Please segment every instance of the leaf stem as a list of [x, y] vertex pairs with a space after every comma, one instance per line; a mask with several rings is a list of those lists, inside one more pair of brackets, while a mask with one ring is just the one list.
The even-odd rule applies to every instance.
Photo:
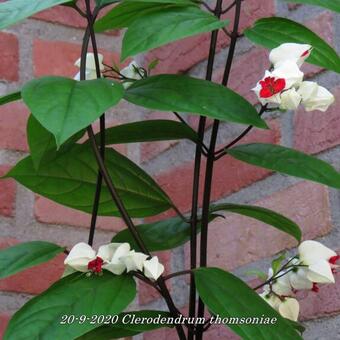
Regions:
[[[213, 172], [213, 168], [215, 159], [215, 149], [219, 125], [219, 120], [214, 120], [211, 137], [206, 167], [203, 199], [202, 216], [201, 232], [200, 267], [207, 267], [207, 257], [208, 235], [209, 213]], [[235, 5], [235, 13], [233, 30], [227, 59], [222, 82], [222, 85], [226, 86], [228, 82], [233, 60], [238, 37], [238, 33], [241, 11], [241, 0], [236, 0]], [[205, 308], [203, 300], [199, 299], [198, 308], [198, 317], [204, 317], [204, 310]], [[196, 340], [201, 340], [203, 336], [203, 325], [198, 325]], [[219, 9], [219, 16], [221, 12], [221, 9]]]
[[[100, 151], [96, 143], [96, 140], [93, 131], [92, 126], [88, 126], [87, 131], [89, 138], [99, 169], [113, 200], [117, 207], [124, 221], [142, 252], [150, 256], [151, 256], [137, 230], [122, 201], [119, 196], [106, 167]], [[86, 65], [86, 58], [89, 41], [89, 36], [91, 39], [95, 55], [97, 76], [100, 75], [100, 70], [95, 35], [93, 28], [93, 20], [96, 16], [98, 9], [92, 15], [90, 4], [90, 0], [85, 0], [86, 6], [86, 11], [88, 19], [88, 26], [85, 32], [83, 42], [81, 57], [80, 79], [85, 81]], [[173, 301], [168, 289], [162, 276], [156, 281], [163, 296], [168, 306], [170, 312], [174, 317], [178, 316], [178, 311]], [[176, 329], [179, 337], [182, 340], [186, 340], [186, 338], [182, 325], [176, 325]]]

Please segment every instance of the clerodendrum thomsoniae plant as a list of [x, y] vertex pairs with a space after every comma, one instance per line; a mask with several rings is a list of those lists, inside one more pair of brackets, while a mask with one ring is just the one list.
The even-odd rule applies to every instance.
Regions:
[[[290, 20], [276, 17], [260, 19], [243, 33], [239, 29], [243, 0], [231, 1], [225, 8], [220, 0], [213, 7], [201, 1], [179, 0], [96, 0], [94, 5], [88, 0], [12, 0], [0, 4], [0, 28], [4, 28], [37, 12], [56, 5], [70, 6], [87, 19], [80, 59], [75, 63], [81, 70], [75, 78], [45, 77], [29, 81], [20, 91], [1, 98], [0, 105], [22, 99], [32, 113], [27, 126], [30, 155], [19, 162], [7, 175], [33, 191], [66, 206], [93, 214], [88, 244], [79, 242], [70, 250], [48, 242], [28, 242], [0, 251], [0, 279], [30, 267], [48, 261], [59, 253], [66, 253], [64, 276], [46, 291], [31, 300], [12, 317], [5, 335], [5, 340], [28, 339], [108, 339], [128, 336], [163, 327], [175, 327], [179, 339], [202, 339], [205, 331], [221, 320], [243, 339], [300, 339], [303, 328], [298, 322], [299, 305], [294, 296], [297, 290], [318, 290], [318, 284], [333, 283], [339, 257], [334, 251], [315, 241], [301, 241], [301, 232], [296, 223], [273, 211], [255, 206], [232, 204], [211, 204], [211, 187], [215, 162], [226, 154], [244, 162], [340, 189], [340, 174], [329, 164], [293, 149], [271, 144], [241, 144], [237, 143], [253, 128], [268, 129], [262, 114], [275, 110], [293, 110], [302, 104], [306, 110], [325, 111], [334, 99], [330, 92], [316, 83], [304, 81], [300, 66], [305, 61], [340, 73], [340, 60], [335, 51], [318, 36], [302, 25]], [[274, 260], [267, 276], [258, 275], [264, 282], [252, 289], [237, 277], [221, 269], [207, 267], [208, 224], [223, 210], [259, 220], [292, 236], [299, 242], [298, 254], [286, 258], [284, 254]], [[178, 209], [157, 183], [132, 161], [105, 145], [163, 140], [187, 139], [196, 144], [192, 192], [192, 210], [186, 214]], [[104, 63], [97, 49], [95, 32], [126, 28], [121, 51], [122, 60], [179, 39], [206, 32], [212, 32], [205, 80], [181, 75], [150, 75], [155, 62], [143, 67], [134, 62], [121, 70], [116, 66]], [[253, 90], [261, 103], [255, 107], [227, 87], [237, 42], [242, 35], [252, 41], [271, 49], [266, 73]], [[136, 105], [177, 115], [178, 121], [164, 120], [140, 121], [105, 129], [105, 112], [123, 99]], [[168, 311], [124, 311], [136, 296], [136, 280], [141, 280], [154, 288], [165, 301]], [[190, 269], [163, 276], [164, 267], [151, 252], [168, 250], [182, 245], [190, 241]], [[127, 227], [95, 252], [92, 247], [97, 215], [121, 216]], [[182, 313], [176, 306], [167, 285], [167, 281], [179, 275], [190, 275], [190, 293], [189, 310]], [[222, 84], [212, 83], [218, 33], [230, 40]], [[246, 125], [243, 133], [218, 151], [216, 145], [220, 121]], [[135, 225], [132, 219], [153, 216], [172, 208], [178, 216], [149, 224]], [[339, 2], [306, 0], [293, 2], [315, 4], [340, 12]], [[193, 130], [181, 116], [181, 112], [199, 115], [198, 131]], [[204, 137], [207, 117], [214, 120], [208, 143]], [[95, 135], [90, 125], [100, 119], [100, 132]], [[112, 6], [106, 15], [97, 21], [101, 9]], [[234, 14], [233, 21], [220, 19], [229, 11]], [[199, 185], [203, 191], [203, 203], [199, 199]], [[133, 321], [136, 317], [147, 318], [138, 323]], [[199, 179], [204, 172], [204, 181], [201, 185]], [[91, 44], [94, 53], [87, 53]], [[81, 138], [86, 132], [88, 139]]]

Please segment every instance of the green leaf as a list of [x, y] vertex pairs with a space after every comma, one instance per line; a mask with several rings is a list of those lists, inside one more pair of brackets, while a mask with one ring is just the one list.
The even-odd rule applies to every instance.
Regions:
[[[36, 171], [31, 157], [27, 157], [19, 162], [5, 177], [12, 177], [29, 189], [56, 202], [72, 208], [91, 213], [95, 191], [98, 169], [92, 150], [88, 144], [80, 145], [76, 144], [69, 150], [48, 163], [42, 164]], [[129, 159], [112, 149], [106, 149], [106, 165], [119, 194], [129, 213], [133, 217], [144, 217], [158, 214], [170, 208], [172, 203], [168, 197], [151, 177]], [[107, 187], [103, 184], [99, 206], [99, 215], [120, 216], [117, 208], [113, 202]]]
[[[159, 221], [153, 223], [137, 225], [137, 228], [140, 235], [149, 251], [161, 251], [175, 248], [184, 244], [190, 239], [190, 224], [184, 221], [179, 217], [175, 217]], [[130, 242], [131, 248], [140, 250], [132, 235], [128, 229], [124, 229], [118, 233], [113, 237], [112, 242]], [[211, 221], [218, 216], [212, 213], [209, 217]], [[198, 222], [197, 228], [197, 232], [200, 232], [201, 224]]]
[[156, 11], [162, 9], [168, 8], [170, 6], [167, 4], [160, 4], [149, 2], [131, 2], [123, 1], [112, 9], [111, 11], [97, 21], [94, 26], [96, 32], [101, 32], [112, 29], [124, 28], [127, 27], [138, 18], [152, 11]]
[[301, 323], [293, 321], [293, 320], [286, 319], [287, 322], [296, 330], [302, 335], [306, 329]]
[[159, 75], [136, 81], [126, 90], [124, 98], [131, 103], [151, 109], [166, 111], [180, 111], [203, 115], [212, 118], [265, 128], [267, 127], [266, 123], [259, 117], [254, 107], [241, 96], [229, 89], [212, 82], [182, 75]]
[[277, 322], [274, 324], [251, 324], [231, 322], [227, 325], [244, 340], [270, 340], [274, 339], [281, 340], [288, 340], [302, 339], [286, 320], [282, 317], [265, 301], [240, 279], [229, 273], [217, 268], [200, 268], [195, 271], [195, 280], [197, 289], [201, 298], [213, 315], [218, 315], [222, 318], [234, 318], [231, 320], [236, 320], [235, 318], [246, 320], [247, 317], [270, 318], [276, 318]]
[[98, 7], [102, 7], [112, 4], [119, 2], [121, 0], [95, 0], [96, 4]]
[[[184, 221], [179, 217], [172, 218], [147, 224], [142, 224], [137, 226], [137, 229], [149, 251], [161, 251], [175, 248], [187, 242], [190, 238], [190, 224]], [[124, 229], [113, 237], [112, 242], [128, 242], [133, 249], [140, 249], [128, 229]]]
[[62, 3], [68, 2], [68, 0], [29, 0], [31, 1], [23, 0], [10, 0], [0, 4], [0, 30], [1, 30], [22, 20], [38, 12], [54, 6], [58, 5]]
[[[37, 170], [42, 162], [46, 163], [51, 161], [57, 157], [57, 148], [54, 136], [40, 124], [38, 120], [32, 115], [30, 115], [27, 125], [27, 136], [31, 157], [36, 170]], [[66, 152], [69, 148], [71, 146], [83, 136], [85, 131], [82, 130], [70, 138], [60, 149], [59, 154], [62, 152]]]
[[212, 212], [223, 210], [228, 211], [235, 213], [253, 218], [270, 225], [294, 237], [297, 241], [301, 241], [301, 230], [297, 224], [286, 217], [274, 211], [265, 208], [254, 206], [249, 205], [233, 204], [229, 204], [219, 204], [214, 206], [209, 210]]
[[255, 269], [251, 270], [248, 270], [242, 274], [249, 276], [254, 276], [261, 280], [265, 282], [267, 278], [267, 274], [262, 271]]
[[308, 4], [323, 7], [329, 9], [336, 12], [340, 13], [340, 0], [282, 0], [284, 1], [292, 3]]
[[22, 94], [23, 99], [37, 120], [49, 131], [55, 136], [56, 142], [58, 147], [74, 134], [86, 127], [102, 115], [104, 111], [117, 104], [123, 96], [124, 90], [121, 84], [110, 81], [106, 79], [99, 79], [84, 81], [77, 81], [72, 79], [60, 77], [44, 77], [38, 79], [32, 80], [23, 87]]
[[106, 325], [99, 327], [88, 333], [78, 338], [78, 340], [107, 340], [137, 335], [137, 334], [165, 327], [173, 327], [173, 324], [149, 323], [136, 323], [130, 322], [135, 318], [151, 318], [155, 320], [159, 317], [160, 318], [167, 318], [171, 316], [171, 314], [167, 312], [162, 311], [146, 310], [136, 311], [123, 313], [119, 314], [119, 318], [114, 324], [110, 325]]
[[279, 270], [283, 261], [284, 261], [286, 257], [285, 254], [281, 254], [281, 255], [273, 260], [271, 264], [271, 268], [273, 269], [273, 275], [275, 275]]
[[233, 157], [244, 162], [293, 176], [306, 179], [336, 188], [340, 188], [340, 174], [329, 164], [319, 159], [296, 150], [277, 145], [267, 144], [255, 143], [237, 146], [229, 150], [228, 153]]
[[[131, 143], [151, 141], [173, 140], [184, 139], [188, 139], [195, 142], [198, 140], [197, 133], [187, 125], [175, 121], [167, 120], [151, 120], [147, 121], [143, 121], [130, 123], [108, 128], [106, 131], [106, 145], [125, 143]], [[96, 136], [96, 140], [100, 141], [100, 135], [99, 132]]]
[[289, 19], [277, 17], [270, 17], [261, 19], [255, 22], [254, 26], [245, 30], [245, 34], [248, 39], [255, 43], [271, 49], [279, 46], [280, 44], [289, 42], [309, 44], [313, 46], [313, 51], [306, 61], [324, 68], [340, 73], [340, 59], [336, 51], [321, 38], [313, 32], [304, 26]]
[[229, 20], [220, 21], [213, 15], [195, 6], [182, 6], [180, 7], [171, 7], [146, 13], [142, 16], [140, 16], [129, 25], [128, 30], [125, 34], [123, 40], [121, 59], [123, 61], [130, 56], [155, 48], [180, 39], [202, 33], [208, 32], [228, 25]]
[[[116, 276], [108, 272], [104, 272], [102, 276], [92, 275], [90, 278], [83, 274], [75, 273], [64, 278], [53, 285], [43, 293], [26, 303], [19, 311], [15, 313], [9, 324], [5, 334], [4, 340], [35, 339], [55, 339], [72, 340], [98, 327], [97, 323], [91, 323], [91, 318], [95, 315], [113, 315], [121, 312], [132, 302], [136, 294], [136, 285], [132, 277], [128, 275], [122, 275]], [[89, 318], [85, 323], [80, 323], [78, 319], [71, 323], [61, 324], [63, 315], [73, 315], [78, 318], [83, 315]]]
[[8, 94], [0, 98], [0, 105], [3, 105], [11, 102], [16, 101], [21, 99], [21, 92], [19, 91], [20, 92], [16, 92]]
[[32, 242], [22, 243], [11, 247], [0, 250], [0, 278], [4, 278], [26, 269], [48, 261], [55, 257], [58, 254], [63, 252], [64, 248], [61, 247], [52, 243], [40, 241], [34, 241]]

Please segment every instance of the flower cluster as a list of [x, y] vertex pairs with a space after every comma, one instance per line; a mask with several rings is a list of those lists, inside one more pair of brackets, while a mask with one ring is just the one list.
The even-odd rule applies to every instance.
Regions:
[[306, 111], [319, 110], [325, 112], [334, 101], [334, 96], [325, 88], [312, 81], [303, 81], [304, 73], [299, 69], [307, 57], [308, 58], [312, 52], [312, 46], [307, 44], [285, 43], [274, 49], [270, 53], [269, 57], [272, 67], [270, 71], [266, 71], [264, 77], [257, 84], [253, 90], [257, 96], [262, 105], [269, 104], [277, 104], [281, 110], [296, 110], [301, 103]]
[[335, 264], [340, 258], [335, 252], [316, 241], [310, 240], [301, 243], [298, 249], [298, 255], [292, 258], [278, 271], [274, 273], [272, 267], [268, 272], [269, 283], [264, 286], [263, 291], [260, 295], [276, 310], [283, 316], [296, 322], [299, 314], [299, 303], [293, 296], [300, 290], [311, 290], [315, 292], [319, 290], [318, 284], [331, 283], [335, 283], [334, 274], [338, 265]]
[[149, 255], [131, 250], [129, 243], [112, 243], [100, 246], [97, 253], [92, 247], [85, 243], [77, 243], [71, 250], [64, 262], [67, 269], [88, 273], [94, 273], [98, 274], [102, 273], [102, 270], [107, 270], [116, 275], [120, 275], [125, 272], [136, 271], [143, 272], [146, 277], [153, 280], [157, 280], [162, 274], [164, 270], [164, 266], [159, 261], [157, 255], [148, 260]]

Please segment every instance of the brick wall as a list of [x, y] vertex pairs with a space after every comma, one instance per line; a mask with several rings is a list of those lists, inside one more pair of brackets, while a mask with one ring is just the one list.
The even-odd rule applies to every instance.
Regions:
[[[304, 238], [318, 239], [334, 249], [340, 249], [340, 193], [323, 186], [272, 173], [226, 157], [217, 163], [212, 195], [214, 201], [253, 203], [279, 211], [296, 221], [302, 227]], [[78, 71], [72, 64], [79, 56], [84, 21], [67, 8], [55, 8], [39, 14], [33, 18], [0, 33], [0, 94], [11, 92], [33, 77], [50, 74], [72, 76]], [[89, 215], [60, 206], [44, 198], [36, 196], [11, 180], [0, 181], [0, 249], [19, 242], [38, 239], [49, 240], [68, 246], [80, 241], [86, 241], [90, 219]], [[209, 230], [209, 265], [218, 265], [246, 279], [244, 272], [250, 268], [266, 269], [274, 255], [281, 250], [295, 248], [292, 239], [260, 223], [234, 215], [226, 215], [226, 219], [215, 219]], [[269, 116], [271, 131], [253, 131], [244, 141], [257, 141], [283, 144], [317, 155], [340, 169], [340, 103], [335, 104], [327, 113], [315, 112], [307, 113], [302, 110], [296, 112], [274, 113]], [[194, 146], [185, 140], [120, 146], [119, 150], [141, 164], [145, 170], [152, 174], [185, 213], [190, 207]], [[334, 46], [340, 48], [340, 20], [333, 14], [320, 8], [288, 5], [284, 2], [248, 0], [244, 2], [242, 28], [248, 27], [257, 17], [276, 15], [292, 18], [309, 26]], [[44, 290], [59, 277], [63, 269], [63, 255], [53, 261], [0, 281], [0, 334], [5, 329], [9, 316], [32, 296]], [[309, 293], [301, 297], [301, 317], [307, 325], [306, 339], [334, 339], [338, 337], [336, 325], [340, 320], [340, 284], [322, 287], [319, 294]], [[203, 76], [208, 52], [209, 35], [201, 35], [162, 47], [137, 58], [142, 65], [155, 58], [161, 59], [156, 72], [187, 72], [194, 76]], [[0, 107], [0, 174], [4, 173], [28, 152], [25, 132], [28, 113], [23, 104], [14, 103]], [[231, 77], [230, 87], [254, 102], [255, 98], [250, 90], [268, 65], [268, 52], [241, 38]], [[143, 119], [174, 118], [168, 113], [152, 112], [123, 104], [107, 116], [110, 125]], [[340, 99], [340, 79], [334, 74], [310, 65], [304, 65], [304, 70], [309, 76], [330, 89]], [[121, 36], [117, 33], [99, 35], [98, 42], [107, 63], [118, 62]], [[95, 244], [105, 243], [124, 226], [118, 218], [99, 218]], [[159, 254], [168, 271], [187, 269], [188, 247]], [[171, 289], [180, 308], [186, 309], [188, 295], [187, 280], [183, 277], [172, 280]], [[163, 306], [160, 298], [144, 285], [140, 285], [138, 303], [144, 308], [158, 308]], [[218, 42], [219, 52], [216, 59], [215, 81], [220, 78], [229, 42], [221, 33]], [[222, 123], [218, 141], [222, 145], [237, 135], [241, 128]], [[233, 338], [225, 328], [212, 329], [208, 332], [210, 340]], [[172, 331], [162, 330], [144, 335], [144, 339], [172, 339]], [[197, 126], [197, 118], [188, 116], [187, 120], [193, 126]]]

